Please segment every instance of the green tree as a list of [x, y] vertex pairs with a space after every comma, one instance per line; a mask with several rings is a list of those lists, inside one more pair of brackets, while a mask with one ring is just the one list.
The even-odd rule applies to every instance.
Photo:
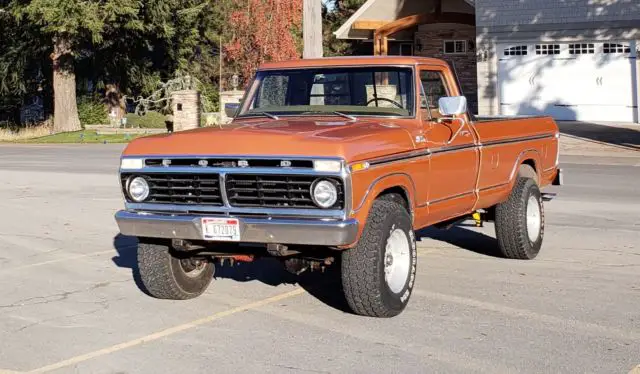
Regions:
[[335, 56], [352, 55], [359, 51], [362, 43], [358, 41], [346, 40], [338, 40], [333, 33], [349, 19], [367, 0], [328, 0], [323, 3], [323, 36], [324, 56]]
[[54, 98], [54, 131], [59, 132], [79, 130], [81, 126], [77, 110], [75, 65], [76, 60], [87, 46], [93, 49], [105, 41], [105, 35], [114, 34], [114, 30], [141, 30], [144, 24], [137, 18], [141, 3], [133, 0], [111, 0], [107, 1], [91, 0], [15, 0], [9, 3], [8, 9], [18, 24], [25, 23], [34, 28], [40, 39], [47, 41], [53, 74], [52, 83]]

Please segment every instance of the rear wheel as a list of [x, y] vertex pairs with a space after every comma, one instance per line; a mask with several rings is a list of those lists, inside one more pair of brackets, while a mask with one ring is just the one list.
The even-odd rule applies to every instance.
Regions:
[[141, 242], [138, 246], [138, 266], [141, 279], [149, 294], [157, 298], [179, 300], [195, 298], [204, 292], [212, 280], [215, 268], [213, 263], [204, 258], [181, 256], [181, 252], [176, 252], [167, 245], [145, 243]]
[[504, 257], [514, 259], [534, 259], [538, 254], [542, 244], [544, 233], [544, 208], [537, 183], [531, 178], [519, 177], [507, 201], [497, 205], [495, 211], [495, 226], [499, 249]]
[[403, 206], [395, 202], [382, 200], [376, 200], [373, 205], [361, 238], [356, 247], [342, 252], [342, 282], [346, 300], [354, 313], [367, 316], [378, 317], [390, 317], [400, 314], [407, 305], [414, 285], [417, 259], [415, 239], [409, 214]]

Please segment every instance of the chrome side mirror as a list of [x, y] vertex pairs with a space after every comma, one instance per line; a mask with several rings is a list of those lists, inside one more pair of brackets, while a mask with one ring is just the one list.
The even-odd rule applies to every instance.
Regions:
[[226, 103], [224, 107], [226, 117], [233, 118], [236, 116], [239, 109], [240, 105], [239, 103]]
[[454, 116], [464, 114], [467, 112], [467, 101], [466, 97], [462, 96], [453, 96], [451, 97], [441, 97], [438, 102], [439, 111], [442, 116]]

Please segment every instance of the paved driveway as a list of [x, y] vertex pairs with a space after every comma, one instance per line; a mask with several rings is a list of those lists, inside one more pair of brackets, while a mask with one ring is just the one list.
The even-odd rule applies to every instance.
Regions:
[[282, 272], [276, 262], [263, 260], [253, 264], [219, 268], [214, 283], [201, 298], [184, 302], [154, 300], [140, 291], [135, 274], [136, 252], [134, 239], [119, 236], [112, 215], [122, 206], [116, 174], [120, 146], [0, 146], [0, 370], [71, 373], [318, 372], [405, 373], [456, 372], [567, 372], [626, 373], [640, 362], [640, 193], [640, 170], [637, 159], [563, 158], [567, 185], [559, 190], [559, 198], [547, 204], [545, 242], [541, 256], [530, 263], [495, 258], [493, 228], [458, 227], [448, 231], [426, 230], [420, 233], [419, 265], [416, 288], [409, 307], [401, 316], [391, 319], [369, 319], [345, 313], [343, 300], [336, 296], [335, 272], [309, 274], [299, 279]]

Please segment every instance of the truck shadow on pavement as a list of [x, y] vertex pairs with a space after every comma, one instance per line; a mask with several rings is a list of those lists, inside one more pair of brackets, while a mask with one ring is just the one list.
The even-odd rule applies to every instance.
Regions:
[[[352, 313], [343, 295], [340, 274], [340, 264], [339, 257], [333, 265], [327, 267], [325, 271], [305, 272], [300, 275], [295, 275], [286, 271], [278, 259], [265, 257], [246, 263], [238, 263], [231, 265], [228, 260], [222, 265], [216, 261], [215, 279], [228, 279], [240, 282], [258, 281], [269, 286], [278, 286], [284, 284], [297, 284], [314, 297], [326, 305], [346, 313]], [[442, 230], [434, 228], [427, 228], [416, 232], [416, 240], [424, 242], [429, 239], [444, 242], [475, 253], [495, 257], [502, 257], [499, 253], [496, 239], [483, 233], [467, 229], [463, 224], [452, 227], [448, 230]], [[117, 255], [111, 259], [116, 266], [131, 269], [133, 279], [139, 290], [149, 295], [141, 279], [137, 263], [137, 238], [119, 234], [114, 237], [113, 245]]]
[[499, 251], [498, 246], [497, 239], [486, 234], [469, 229], [464, 227], [473, 227], [473, 225], [461, 224], [453, 227], [447, 230], [443, 230], [431, 227], [420, 230], [416, 232], [416, 240], [424, 242], [429, 239], [447, 243], [471, 252], [487, 256], [494, 257], [503, 258]]
[[[264, 257], [256, 259], [252, 262], [230, 264], [228, 260], [222, 265], [216, 261], [214, 279], [228, 279], [240, 282], [258, 281], [269, 286], [276, 286], [284, 284], [297, 284], [318, 300], [331, 307], [347, 313], [351, 313], [345, 298], [342, 293], [339, 269], [340, 265], [339, 261], [328, 267], [325, 271], [305, 272], [300, 275], [295, 275], [286, 271], [278, 259]], [[113, 246], [118, 255], [111, 259], [116, 266], [131, 269], [134, 282], [141, 291], [149, 295], [140, 277], [137, 261], [137, 238], [119, 234], [114, 237]]]

